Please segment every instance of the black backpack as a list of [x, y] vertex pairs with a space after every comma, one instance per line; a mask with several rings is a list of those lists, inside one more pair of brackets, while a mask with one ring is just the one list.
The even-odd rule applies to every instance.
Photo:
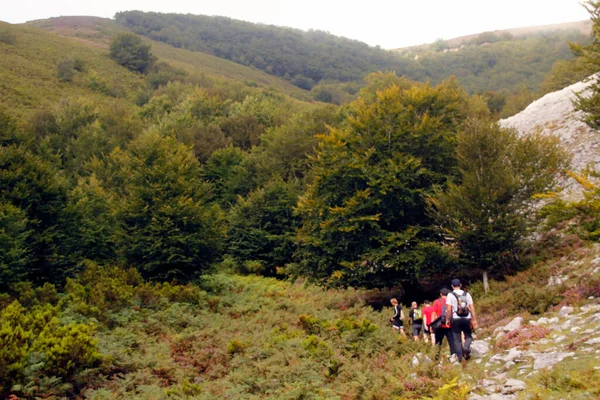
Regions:
[[455, 292], [450, 292], [456, 297], [458, 305], [456, 312], [457, 317], [468, 317], [470, 314], [470, 310], [468, 304], [466, 295], [467, 293], [465, 292], [461, 295], [456, 294]]

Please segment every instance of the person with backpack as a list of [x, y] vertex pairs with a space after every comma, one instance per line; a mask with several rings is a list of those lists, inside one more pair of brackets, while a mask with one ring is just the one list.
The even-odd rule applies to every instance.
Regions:
[[423, 326], [423, 317], [422, 310], [418, 306], [417, 302], [412, 302], [411, 306], [411, 310], [409, 313], [409, 323], [411, 323], [413, 337], [415, 341], [419, 340], [420, 333]]
[[[451, 317], [451, 328], [454, 350], [457, 356], [459, 362], [470, 359], [470, 347], [472, 340], [472, 327], [474, 330], [477, 326], [475, 307], [471, 295], [467, 292], [461, 289], [461, 284], [459, 279], [453, 279], [451, 284], [453, 290], [447, 297], [446, 302], [447, 308], [446, 323], [450, 324]], [[463, 345], [462, 338], [463, 333], [465, 340]]]
[[430, 338], [432, 345], [435, 345], [435, 338], [434, 331], [430, 325], [432, 323], [433, 319], [434, 308], [431, 304], [429, 300], [425, 300], [423, 310], [422, 309], [423, 315], [423, 320], [424, 338], [425, 342], [429, 342]]
[[447, 307], [446, 304], [449, 291], [446, 287], [440, 290], [440, 297], [433, 304], [434, 311], [432, 315], [432, 321], [430, 325], [434, 332], [435, 340], [435, 344], [440, 346], [438, 352], [438, 358], [441, 351], [441, 347], [444, 337], [447, 339], [451, 355], [455, 354], [454, 349], [454, 342], [450, 324], [446, 322]]
[[405, 338], [406, 336], [403, 326], [404, 315], [403, 313], [402, 306], [398, 304], [397, 299], [393, 298], [390, 301], [394, 309], [394, 314], [390, 321], [392, 322], [392, 326], [394, 330], [398, 330]]

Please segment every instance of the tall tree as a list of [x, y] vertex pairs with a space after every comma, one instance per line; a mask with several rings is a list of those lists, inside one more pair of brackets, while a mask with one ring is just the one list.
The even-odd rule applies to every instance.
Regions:
[[136, 72], [145, 73], [149, 70], [156, 59], [151, 52], [151, 47], [149, 44], [145, 44], [139, 36], [132, 33], [118, 33], [112, 38], [110, 45], [110, 57], [118, 63], [128, 69]]
[[344, 127], [330, 130], [329, 134], [320, 136], [321, 141], [313, 160], [312, 180], [296, 208], [303, 221], [297, 237], [300, 243], [298, 271], [323, 284], [334, 286], [358, 286], [377, 287], [390, 286], [415, 279], [420, 266], [427, 262], [430, 221], [425, 214], [424, 196], [429, 193], [434, 184], [442, 184], [457, 171], [454, 153], [456, 132], [470, 111], [470, 102], [452, 80], [436, 87], [415, 84], [399, 86], [394, 83], [371, 97], [358, 99], [348, 110], [349, 116]]
[[200, 179], [200, 166], [192, 150], [171, 137], [161, 137], [157, 132], [148, 132], [133, 141], [127, 154], [117, 149], [108, 161], [117, 164], [123, 202], [118, 216], [123, 220], [124, 235], [122, 244], [126, 259], [132, 265], [136, 265], [146, 277], [165, 280], [174, 279], [188, 280], [207, 272], [211, 264], [220, 253], [224, 237], [224, 228], [222, 214], [219, 208], [211, 202], [212, 186]]
[[457, 151], [459, 175], [446, 189], [438, 188], [433, 196], [427, 197], [431, 215], [435, 218], [442, 233], [454, 239], [462, 265], [482, 271], [486, 292], [488, 287], [488, 274], [505, 258], [513, 256], [526, 234], [534, 204], [532, 197], [551, 188], [557, 171], [568, 163], [569, 157], [562, 151], [556, 138], [537, 135], [519, 137], [514, 131], [503, 129], [487, 120], [470, 120], [458, 135]]

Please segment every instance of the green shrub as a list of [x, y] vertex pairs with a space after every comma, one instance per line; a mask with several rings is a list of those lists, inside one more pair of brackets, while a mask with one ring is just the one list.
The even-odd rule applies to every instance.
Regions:
[[10, 45], [14, 45], [16, 42], [16, 35], [13, 31], [6, 29], [2, 29], [4, 30], [0, 30], [0, 42]]
[[517, 313], [521, 311], [526, 311], [532, 314], [540, 314], [545, 312], [550, 306], [557, 305], [560, 301], [556, 289], [545, 287], [539, 287], [531, 285], [526, 285], [515, 288], [515, 289], [505, 303], [513, 313]]
[[[333, 355], [333, 351], [332, 351], [327, 343], [318, 337], [314, 335], [310, 335], [309, 337], [302, 341], [302, 346], [311, 356], [321, 360], [328, 360]], [[334, 365], [334, 369], [336, 368]]]
[[243, 353], [244, 351], [248, 346], [247, 344], [241, 341], [236, 339], [236, 340], [229, 341], [227, 345], [226, 350], [228, 354], [233, 356], [234, 355]]
[[75, 72], [74, 64], [73, 60], [68, 59], [64, 59], [59, 61], [57, 65], [57, 72], [56, 74], [58, 79], [62, 82], [72, 82]]
[[88, 325], [80, 324], [59, 325], [58, 320], [54, 318], [39, 334], [36, 338], [30, 351], [44, 354], [45, 366], [44, 370], [47, 374], [63, 377], [69, 377], [79, 370], [97, 365], [101, 360], [101, 356], [97, 349], [97, 340], [93, 338], [94, 332], [94, 328]]
[[298, 322], [301, 328], [308, 334], [319, 334], [324, 326], [324, 320], [323, 322], [316, 318], [306, 315], [302, 315], [298, 318]]
[[57, 317], [58, 309], [49, 305], [37, 306], [28, 311], [19, 302], [15, 301], [0, 312], [0, 387], [10, 388], [23, 382], [26, 373], [30, 374], [33, 370], [36, 379], [57, 377], [66, 378], [81, 370], [97, 365], [102, 358], [96, 349], [97, 343], [94, 337], [95, 328], [84, 324], [73, 324], [61, 325]]

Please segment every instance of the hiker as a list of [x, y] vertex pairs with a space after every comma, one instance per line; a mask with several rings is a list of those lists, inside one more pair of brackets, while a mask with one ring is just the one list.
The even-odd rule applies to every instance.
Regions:
[[435, 309], [431, 304], [429, 300], [424, 300], [424, 307], [422, 311], [423, 313], [423, 320], [424, 338], [425, 342], [429, 342], [430, 339], [433, 346], [435, 344], [435, 337], [434, 330], [429, 326], [433, 320], [433, 316]]
[[392, 322], [392, 326], [394, 330], [398, 330], [401, 335], [406, 336], [403, 326], [404, 315], [403, 313], [402, 306], [399, 305], [397, 299], [393, 298], [393, 299], [389, 300], [394, 308], [394, 314], [390, 321]]
[[411, 306], [411, 310], [409, 313], [409, 323], [411, 323], [412, 329], [412, 334], [415, 341], [419, 341], [419, 336], [422, 328], [423, 322], [423, 317], [422, 310], [418, 308], [417, 302], [412, 302]]
[[[446, 302], [447, 306], [446, 321], [449, 324], [452, 317], [451, 327], [454, 349], [459, 362], [470, 359], [470, 348], [472, 340], [472, 328], [475, 329], [477, 325], [475, 310], [472, 298], [470, 294], [461, 289], [461, 284], [459, 279], [453, 279], [451, 284], [453, 290], [447, 297]], [[463, 345], [462, 338], [463, 333], [465, 340]]]
[[432, 316], [433, 320], [431, 324], [434, 330], [435, 344], [439, 346], [438, 354], [438, 358], [441, 351], [441, 347], [444, 337], [447, 339], [451, 355], [455, 354], [454, 349], [454, 342], [450, 324], [446, 322], [447, 306], [446, 304], [449, 291], [446, 287], [440, 290], [440, 297], [433, 303], [434, 311]]

